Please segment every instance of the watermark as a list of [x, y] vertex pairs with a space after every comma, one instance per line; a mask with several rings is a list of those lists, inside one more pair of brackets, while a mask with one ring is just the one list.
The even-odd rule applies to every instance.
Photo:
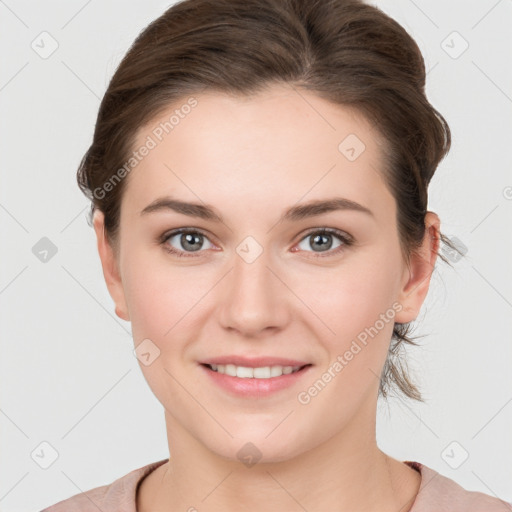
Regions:
[[440, 45], [443, 50], [453, 59], [457, 59], [469, 48], [469, 44], [467, 40], [457, 31], [453, 31], [442, 41]]
[[95, 188], [93, 192], [94, 197], [100, 200], [105, 198], [106, 194], [114, 189], [120, 181], [136, 167], [164, 138], [167, 135], [187, 116], [198, 103], [197, 98], [191, 97], [179, 109], [175, 109], [174, 112], [168, 119], [161, 122], [153, 128], [151, 134], [147, 136], [143, 144], [138, 147], [118, 170], [100, 187]]
[[454, 263], [458, 262], [468, 251], [467, 246], [458, 238], [454, 236], [448, 238], [453, 245], [455, 249], [443, 245], [441, 252], [446, 258]]
[[453, 469], [457, 469], [468, 459], [469, 455], [468, 451], [457, 441], [453, 440], [441, 453], [441, 458], [447, 463], [449, 467]]
[[144, 366], [148, 366], [152, 364], [160, 355], [160, 350], [156, 344], [150, 339], [146, 338], [134, 349], [133, 354]]
[[297, 398], [300, 404], [305, 405], [309, 404], [312, 398], [316, 397], [349, 363], [358, 354], [362, 351], [362, 348], [366, 347], [368, 343], [368, 337], [374, 338], [389, 322], [393, 321], [397, 313], [403, 310], [402, 304], [396, 301], [385, 313], [381, 313], [372, 326], [366, 328], [356, 336], [357, 339], [353, 339], [349, 349], [345, 351], [343, 355], [338, 355], [336, 359], [322, 375], [308, 389], [298, 393]]
[[240, 449], [237, 453], [237, 457], [245, 466], [249, 468], [256, 464], [262, 457], [261, 451], [251, 442], [246, 442]]
[[338, 145], [338, 150], [351, 162], [355, 161], [365, 150], [366, 146], [362, 140], [354, 134], [350, 134]]
[[43, 441], [32, 451], [30, 455], [33, 460], [43, 469], [47, 469], [58, 459], [59, 455], [58, 451], [47, 441]]
[[42, 31], [31, 43], [31, 48], [38, 54], [41, 59], [47, 59], [58, 49], [59, 45], [58, 41], [49, 33], [46, 31]]
[[46, 263], [52, 259], [58, 251], [57, 247], [50, 239], [45, 236], [40, 239], [32, 248], [32, 252], [42, 263]]

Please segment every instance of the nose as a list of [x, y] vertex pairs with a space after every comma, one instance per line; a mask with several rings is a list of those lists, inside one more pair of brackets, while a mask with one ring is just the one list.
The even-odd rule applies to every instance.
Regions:
[[220, 322], [224, 329], [236, 331], [241, 335], [247, 337], [256, 337], [267, 334], [269, 330], [282, 330], [287, 324], [290, 318], [289, 299], [294, 296], [287, 288], [283, 278], [271, 266], [270, 259], [265, 251], [250, 263], [235, 253], [233, 267], [225, 278], [219, 314]]

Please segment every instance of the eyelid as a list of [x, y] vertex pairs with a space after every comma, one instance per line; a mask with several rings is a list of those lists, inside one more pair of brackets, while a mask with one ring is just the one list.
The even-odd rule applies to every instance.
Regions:
[[348, 233], [340, 229], [327, 227], [318, 227], [314, 228], [311, 228], [304, 233], [298, 241], [302, 241], [306, 237], [314, 233], [324, 233], [331, 234], [338, 237], [342, 239], [346, 239], [349, 243], [355, 243], [355, 239]]

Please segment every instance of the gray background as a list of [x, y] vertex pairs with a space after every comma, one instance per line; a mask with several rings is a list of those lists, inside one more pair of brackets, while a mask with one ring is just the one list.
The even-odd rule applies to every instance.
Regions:
[[[85, 490], [109, 483], [133, 469], [168, 456], [163, 411], [144, 380], [133, 352], [129, 324], [117, 318], [103, 279], [93, 231], [84, 218], [88, 203], [74, 181], [77, 164], [91, 141], [98, 105], [111, 75], [136, 35], [170, 4], [164, 1], [124, 2], [90, 0], [40, 2], [0, 0], [1, 68], [0, 80], [1, 156], [0, 221], [3, 239], [0, 249], [1, 378], [0, 395], [0, 511], [33, 511]], [[467, 247], [466, 258], [453, 262], [453, 270], [439, 260], [427, 299], [418, 321], [421, 347], [409, 350], [409, 363], [428, 403], [422, 405], [395, 398], [379, 405], [377, 434], [380, 447], [396, 459], [420, 461], [468, 488], [512, 500], [512, 273], [511, 269], [512, 173], [510, 146], [512, 130], [512, 0], [455, 1], [397, 0], [373, 2], [405, 26], [421, 47], [428, 71], [427, 97], [446, 118], [453, 132], [453, 147], [431, 183], [429, 209], [438, 212], [444, 233], [459, 240]], [[46, 236], [58, 250], [41, 261], [32, 250]], [[49, 56], [40, 54], [51, 51], [54, 39], [59, 47]]]

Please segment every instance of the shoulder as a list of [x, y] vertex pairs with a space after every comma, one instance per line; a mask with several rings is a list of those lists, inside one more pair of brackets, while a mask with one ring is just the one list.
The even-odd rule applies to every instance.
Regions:
[[495, 497], [479, 492], [466, 490], [453, 480], [447, 477], [442, 475], [433, 469], [418, 462], [405, 461], [405, 463], [417, 470], [421, 473], [421, 482], [418, 494], [410, 511], [411, 512], [512, 512], [512, 504]]
[[44, 509], [40, 512], [98, 512], [99, 509], [103, 512], [136, 512], [136, 495], [137, 487], [144, 477], [169, 460], [165, 459], [136, 469], [114, 481], [113, 483], [95, 488], [75, 495], [68, 498]]

